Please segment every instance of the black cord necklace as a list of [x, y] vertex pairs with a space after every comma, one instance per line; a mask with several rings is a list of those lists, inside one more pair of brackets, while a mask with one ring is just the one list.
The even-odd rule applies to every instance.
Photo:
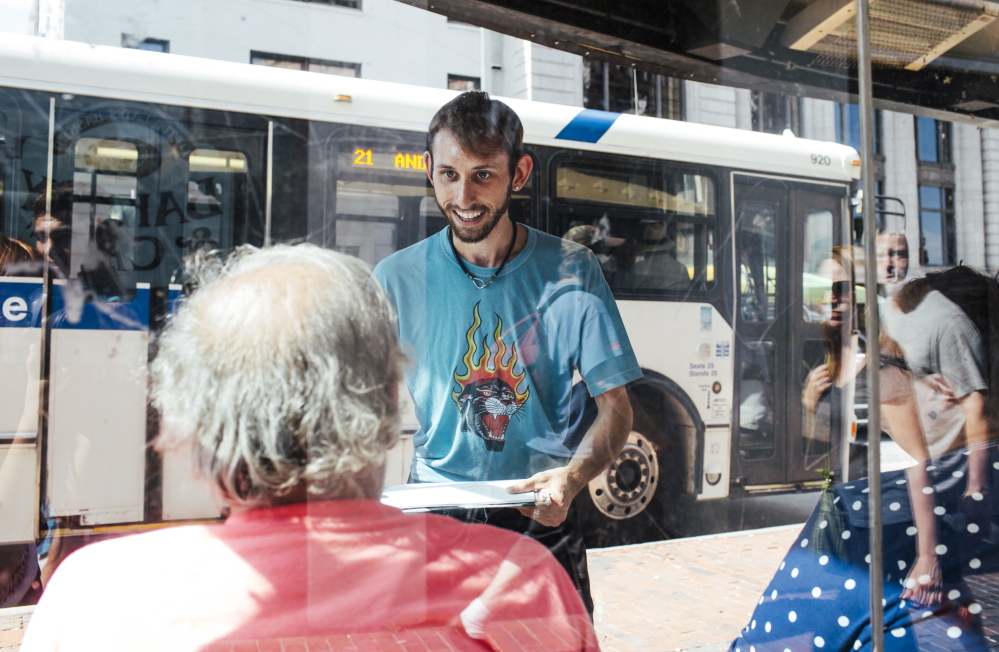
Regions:
[[453, 230], [448, 226], [448, 235], [451, 248], [457, 262], [464, 273], [473, 283], [477, 289], [482, 290], [494, 281], [501, 272], [508, 261], [516, 244], [517, 234], [517, 224], [513, 221], [513, 235], [505, 256], [501, 264], [496, 271], [489, 279], [484, 281], [473, 275], [466, 267], [454, 244]]

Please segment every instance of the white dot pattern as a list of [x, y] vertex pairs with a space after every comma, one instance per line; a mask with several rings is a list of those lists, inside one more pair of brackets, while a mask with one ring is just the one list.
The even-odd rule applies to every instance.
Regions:
[[849, 626], [850, 622], [849, 620], [850, 619], [845, 616], [840, 616], [837, 621], [838, 623], [841, 627], [845, 627]]

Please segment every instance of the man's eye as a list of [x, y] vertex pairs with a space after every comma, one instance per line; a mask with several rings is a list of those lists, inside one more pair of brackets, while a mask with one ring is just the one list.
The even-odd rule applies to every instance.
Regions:
[[480, 179], [486, 179], [490, 177], [491, 176], [489, 172], [483, 171], [479, 171], [476, 176]]

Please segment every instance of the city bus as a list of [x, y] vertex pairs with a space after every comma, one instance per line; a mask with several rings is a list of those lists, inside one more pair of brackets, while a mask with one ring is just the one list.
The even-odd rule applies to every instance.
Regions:
[[[147, 399], [147, 371], [158, 333], [183, 293], [182, 261], [191, 252], [284, 242], [311, 242], [359, 257], [371, 264], [444, 228], [424, 170], [425, 129], [436, 110], [455, 95], [451, 91], [5, 34], [0, 48], [0, 230], [4, 237], [60, 264], [10, 266], [0, 288], [0, 544], [31, 541], [55, 518], [65, 532], [115, 531], [221, 516], [209, 490], [191, 478], [190, 462], [179, 453], [153, 450], [159, 422]], [[716, 503], [728, 497], [818, 488], [829, 462], [829, 442], [806, 437], [799, 394], [809, 369], [822, 361], [823, 263], [833, 244], [853, 239], [849, 196], [859, 174], [859, 154], [846, 145], [511, 99], [524, 124], [526, 152], [534, 158], [534, 174], [510, 202], [510, 213], [519, 222], [561, 237], [585, 231], [615, 296], [645, 376], [628, 387], [635, 415], [633, 429], [619, 458], [578, 497], [590, 545], [611, 545], [681, 535], [685, 506]], [[388, 463], [386, 484], [403, 483], [407, 476], [415, 425], [410, 415]]]

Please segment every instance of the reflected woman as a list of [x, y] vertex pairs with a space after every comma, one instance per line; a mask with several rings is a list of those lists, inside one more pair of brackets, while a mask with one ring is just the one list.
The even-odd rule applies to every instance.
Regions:
[[[999, 283], [967, 268], [958, 268], [904, 285], [885, 309], [880, 380], [883, 420], [898, 445], [917, 462], [905, 470], [881, 474], [884, 631], [886, 650], [939, 649], [988, 650], [980, 622], [985, 606], [971, 593], [966, 577], [996, 570], [988, 566], [999, 546], [994, 486], [999, 468], [994, 439], [995, 393], [988, 391], [999, 376], [994, 354], [999, 328]], [[828, 509], [816, 509], [759, 601], [749, 625], [732, 645], [733, 650], [810, 649], [845, 650], [870, 648], [872, 635], [869, 605], [870, 524], [867, 479], [832, 486]]]
[[861, 353], [861, 337], [858, 323], [853, 248], [848, 245], [839, 245], [833, 248], [832, 255], [820, 265], [819, 272], [830, 281], [830, 290], [826, 298], [829, 313], [822, 326], [826, 362], [817, 366], [808, 374], [802, 394], [802, 402], [805, 413], [805, 436], [809, 446], [826, 446], [828, 463], [827, 467], [835, 479], [843, 479], [848, 465], [849, 437], [855, 403], [866, 403], [867, 392], [866, 359]]

